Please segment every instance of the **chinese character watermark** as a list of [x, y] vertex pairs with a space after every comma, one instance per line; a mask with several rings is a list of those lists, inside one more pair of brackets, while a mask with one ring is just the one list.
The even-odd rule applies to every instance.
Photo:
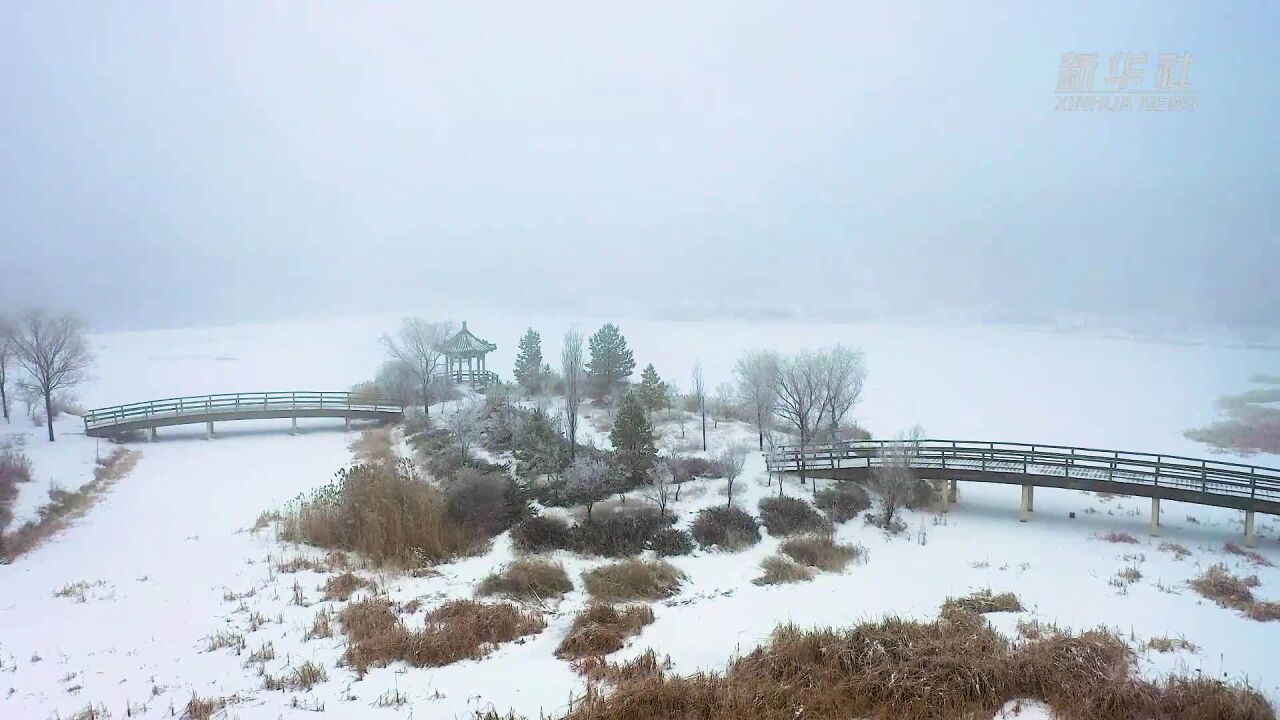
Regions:
[[1114, 52], [1108, 58], [1104, 89], [1094, 88], [1100, 55], [1096, 52], [1085, 53], [1069, 52], [1062, 55], [1058, 73], [1055, 111], [1195, 111], [1199, 104], [1198, 90], [1192, 85], [1189, 75], [1194, 59], [1190, 53], [1162, 53], [1157, 55], [1150, 85], [1145, 85], [1149, 56], [1147, 52]]

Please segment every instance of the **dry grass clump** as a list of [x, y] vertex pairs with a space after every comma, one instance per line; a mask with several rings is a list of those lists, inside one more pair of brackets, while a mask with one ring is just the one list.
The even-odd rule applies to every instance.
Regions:
[[942, 612], [944, 616], [953, 614], [959, 611], [978, 614], [997, 612], [1018, 612], [1024, 609], [1016, 595], [1010, 592], [996, 594], [992, 592], [990, 588], [986, 588], [959, 598], [947, 597], [942, 606]]
[[1129, 533], [1121, 532], [1111, 531], [1098, 537], [1107, 542], [1115, 543], [1138, 544], [1138, 539]]
[[283, 690], [310, 691], [316, 685], [328, 680], [327, 672], [323, 666], [311, 661], [307, 661], [292, 668], [285, 674], [281, 676], [263, 675], [263, 687], [267, 690]]
[[[184, 708], [180, 719], [185, 720], [209, 720], [224, 712], [227, 706], [242, 702], [241, 698], [237, 695], [213, 698], [200, 698], [194, 693]], [[105, 718], [110, 715], [104, 714], [91, 717]]]
[[1273, 563], [1266, 557], [1255, 551], [1243, 548], [1233, 543], [1228, 542], [1224, 546], [1224, 550], [1231, 554], [1246, 558], [1256, 565], [1268, 567], [1272, 567]]
[[528, 612], [511, 603], [483, 603], [467, 600], [452, 600], [427, 613], [423, 630], [413, 631], [405, 628], [387, 598], [377, 597], [351, 603], [339, 615], [339, 620], [348, 637], [348, 647], [343, 659], [362, 675], [371, 666], [384, 666], [397, 660], [418, 667], [439, 667], [461, 660], [483, 658], [499, 644], [539, 632], [546, 626], [540, 614]]
[[1162, 542], [1157, 548], [1162, 551], [1171, 552], [1177, 560], [1184, 559], [1192, 554], [1190, 550], [1184, 546], [1176, 543], [1168, 542]]
[[761, 561], [760, 565], [764, 574], [752, 580], [754, 585], [767, 585], [786, 584], [810, 581], [814, 575], [813, 570], [781, 555], [771, 555]]
[[676, 594], [685, 578], [684, 574], [666, 561], [647, 561], [636, 559], [627, 559], [593, 569], [582, 574], [584, 584], [588, 592], [596, 599], [606, 601], [655, 600], [667, 598]]
[[1117, 572], [1110, 583], [1114, 585], [1126, 586], [1142, 579], [1143, 575], [1136, 565], [1130, 565]]
[[313, 619], [312, 627], [304, 634], [304, 641], [310, 641], [314, 639], [320, 639], [332, 637], [331, 610], [327, 608], [318, 612]]
[[97, 501], [99, 497], [112, 487], [136, 465], [141, 454], [122, 448], [115, 448], [110, 454], [99, 460], [93, 471], [93, 478], [72, 493], [55, 487], [49, 491], [50, 502], [40, 508], [38, 519], [24, 524], [14, 532], [0, 537], [0, 558], [10, 562], [68, 526], [71, 521], [83, 516]]
[[575, 670], [592, 682], [607, 682], [611, 684], [633, 683], [647, 679], [659, 678], [662, 673], [670, 669], [671, 665], [669, 657], [659, 659], [654, 650], [650, 649], [630, 661], [619, 663], [610, 663], [603, 656], [597, 655], [587, 656], [574, 661], [573, 666]]
[[394, 439], [391, 426], [375, 428], [362, 432], [358, 438], [349, 444], [349, 448], [357, 460], [361, 463], [381, 463], [390, 465], [394, 464], [397, 458], [393, 443]]
[[691, 526], [691, 532], [694, 538], [704, 549], [714, 547], [727, 551], [735, 552], [759, 543], [761, 536], [756, 520], [744, 511], [736, 507], [716, 506], [700, 510]]
[[206, 651], [211, 652], [223, 649], [230, 649], [239, 655], [246, 647], [246, 640], [242, 634], [229, 631], [220, 631], [209, 637], [207, 644]]
[[1195, 653], [1199, 650], [1198, 646], [1184, 638], [1173, 638], [1165, 636], [1150, 638], [1146, 644], [1147, 648], [1163, 653], [1179, 650]]
[[30, 459], [23, 452], [5, 448], [0, 454], [0, 532], [12, 521], [11, 503], [16, 497], [18, 492], [17, 483], [29, 482], [31, 478], [32, 466]]
[[1221, 607], [1236, 609], [1252, 619], [1260, 621], [1269, 621], [1280, 620], [1280, 603], [1258, 600], [1253, 596], [1252, 589], [1261, 585], [1256, 575], [1241, 577], [1233, 576], [1223, 564], [1214, 564], [1201, 575], [1187, 582], [1201, 596], [1213, 601]]
[[565, 659], [575, 659], [593, 656], [601, 656], [623, 649], [626, 638], [639, 634], [643, 627], [654, 622], [656, 616], [648, 605], [635, 605], [619, 608], [594, 601], [576, 615], [568, 633], [555, 652], [556, 656]]
[[772, 536], [782, 536], [802, 532], [820, 532], [830, 528], [830, 523], [812, 506], [802, 499], [793, 497], [765, 497], [758, 502], [758, 509], [762, 523]]
[[655, 659], [625, 676], [603, 662], [592, 663], [591, 671], [616, 685], [609, 694], [592, 688], [568, 720], [645, 720], [662, 717], [708, 720], [793, 720], [798, 717], [828, 720], [865, 717], [934, 720], [993, 717], [1010, 697], [1045, 701], [1055, 716], [1073, 720], [1151, 718], [1229, 718], [1243, 720], [1274, 720], [1274, 714], [1261, 695], [1246, 686], [1174, 677], [1162, 683], [1150, 683], [1135, 675], [1134, 654], [1122, 640], [1108, 631], [1096, 630], [1077, 635], [1058, 633], [1015, 645], [997, 632], [978, 614], [958, 612], [928, 623], [889, 618], [844, 629], [801, 630], [793, 626], [778, 627], [767, 645], [730, 662], [726, 671], [672, 677]]
[[374, 584], [348, 571], [329, 578], [321, 588], [324, 594], [324, 599], [334, 601], [347, 601], [354, 592], [360, 589], [372, 587]]
[[835, 542], [833, 534], [827, 533], [790, 538], [780, 546], [781, 553], [803, 565], [834, 573], [842, 572], [851, 561], [863, 562], [866, 555], [866, 549], [860, 545], [848, 545]]
[[573, 590], [573, 585], [562, 564], [541, 559], [531, 558], [517, 560], [505, 566], [498, 572], [491, 574], [482, 580], [477, 589], [478, 594], [484, 596], [499, 595], [514, 599], [526, 599], [539, 600], [560, 596]]
[[361, 552], [376, 565], [414, 567], [447, 560], [479, 550], [484, 546], [485, 536], [477, 530], [458, 523], [447, 512], [445, 496], [438, 488], [419, 478], [409, 461], [401, 461], [393, 465], [364, 464], [339, 471], [334, 481], [294, 504], [285, 515], [280, 534], [282, 539], [329, 548]]

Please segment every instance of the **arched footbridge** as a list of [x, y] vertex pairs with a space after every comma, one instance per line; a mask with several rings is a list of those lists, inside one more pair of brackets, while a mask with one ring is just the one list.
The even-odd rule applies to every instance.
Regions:
[[765, 455], [769, 472], [792, 473], [814, 478], [862, 481], [869, 479], [874, 469], [891, 462], [908, 463], [917, 477], [948, 482], [944, 500], [949, 505], [957, 500], [956, 482], [961, 480], [1022, 486], [1021, 520], [1027, 521], [1034, 509], [1034, 487], [1050, 487], [1148, 497], [1152, 500], [1151, 533], [1158, 536], [1161, 499], [1242, 510], [1245, 514], [1245, 543], [1255, 545], [1254, 516], [1256, 512], [1280, 516], [1280, 469], [1181, 456], [1063, 446], [979, 441], [924, 440], [904, 444], [893, 441], [859, 441], [801, 446], [777, 446]]
[[235, 393], [161, 399], [90, 410], [83, 415], [86, 435], [93, 437], [109, 437], [136, 431], [145, 431], [149, 440], [155, 438], [159, 427], [193, 424], [206, 424], [206, 437], [212, 437], [215, 422], [262, 419], [292, 419], [295, 433], [298, 419], [322, 417], [345, 418], [348, 429], [353, 418], [399, 422], [404, 416], [404, 407], [397, 401], [363, 393], [315, 391], [279, 391], [271, 392]]

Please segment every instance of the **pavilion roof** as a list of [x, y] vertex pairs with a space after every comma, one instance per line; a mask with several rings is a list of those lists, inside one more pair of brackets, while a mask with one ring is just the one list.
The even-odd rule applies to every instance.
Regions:
[[462, 329], [446, 342], [444, 346], [444, 353], [452, 355], [459, 355], [482, 354], [496, 350], [497, 345], [473, 335], [468, 329], [465, 320], [462, 324]]

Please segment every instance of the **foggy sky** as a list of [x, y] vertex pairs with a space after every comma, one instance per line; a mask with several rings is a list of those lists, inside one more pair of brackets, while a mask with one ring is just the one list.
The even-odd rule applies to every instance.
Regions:
[[[962, 8], [963, 3], [746, 3], [731, 1], [602, 8], [603, 3], [15, 3], [7, 6], [0, 51], [0, 308], [42, 303], [76, 308], [101, 328], [191, 325], [407, 308], [459, 318], [470, 308], [647, 316], [753, 315], [849, 318], [905, 314], [942, 314], [1037, 322], [1065, 315], [1158, 319], [1176, 324], [1280, 325], [1277, 130], [1280, 10], [1272, 3], [1018, 3]], [[1058, 65], [1064, 52], [1099, 52], [1096, 87], [1106, 88], [1107, 58], [1115, 51], [1148, 52], [1147, 85], [1160, 52], [1190, 52], [1199, 110], [1181, 113], [1055, 113]]]

